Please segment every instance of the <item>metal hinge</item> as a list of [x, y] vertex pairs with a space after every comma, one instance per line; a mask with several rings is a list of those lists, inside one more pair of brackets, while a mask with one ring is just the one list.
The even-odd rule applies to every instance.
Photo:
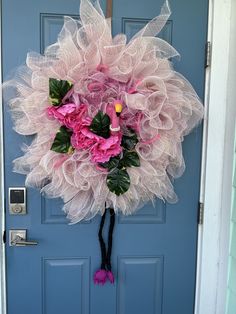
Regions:
[[200, 202], [199, 203], [198, 221], [198, 224], [201, 225], [203, 224], [204, 216], [204, 203]]
[[6, 243], [6, 230], [4, 230], [3, 235], [3, 243]]
[[209, 67], [211, 64], [211, 43], [209, 40], [206, 44], [205, 51], [205, 68]]

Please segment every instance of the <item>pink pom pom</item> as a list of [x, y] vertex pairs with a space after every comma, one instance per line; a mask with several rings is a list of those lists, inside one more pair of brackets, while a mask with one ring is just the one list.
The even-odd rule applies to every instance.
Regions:
[[99, 284], [104, 285], [106, 282], [107, 278], [107, 274], [106, 270], [102, 269], [100, 269], [96, 271], [94, 275], [94, 284]]
[[113, 273], [110, 271], [105, 272], [107, 273], [107, 277], [111, 284], [114, 284], [114, 280], [115, 281]]

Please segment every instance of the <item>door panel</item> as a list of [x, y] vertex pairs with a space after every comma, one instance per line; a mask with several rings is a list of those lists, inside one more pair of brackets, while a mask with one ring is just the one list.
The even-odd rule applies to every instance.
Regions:
[[47, 258], [42, 260], [42, 279], [43, 311], [48, 314], [63, 313], [75, 313], [75, 309], [77, 314], [89, 314], [89, 306], [90, 262], [90, 258]]
[[[163, 256], [150, 257], [144, 256], [140, 257], [136, 256], [130, 256], [128, 257], [120, 257], [118, 260], [118, 268], [119, 282], [117, 292], [118, 296], [118, 300], [117, 304], [118, 308], [118, 313], [126, 314], [133, 313], [161, 313], [162, 307], [163, 279]], [[138, 288], [134, 290], [134, 283]]]
[[[6, 222], [7, 234], [10, 229], [27, 229], [29, 239], [37, 240], [39, 244], [34, 247], [9, 247], [6, 243], [7, 259], [7, 294], [8, 314], [56, 314], [114, 314], [171, 314], [175, 313], [188, 314], [193, 313], [194, 304], [197, 232], [197, 225], [201, 145], [201, 129], [199, 128], [184, 140], [183, 149], [187, 168], [183, 176], [175, 182], [175, 189], [179, 197], [179, 202], [173, 206], [157, 200], [154, 208], [150, 202], [132, 216], [118, 216], [115, 229], [112, 262], [116, 278], [115, 285], [108, 284], [103, 287], [94, 286], [92, 279], [93, 272], [100, 266], [100, 253], [97, 235], [100, 220], [97, 216], [91, 221], [70, 226], [63, 212], [61, 200], [44, 199], [37, 190], [27, 189], [27, 216], [10, 216], [6, 199]], [[9, 72], [24, 62], [27, 51], [32, 50], [43, 52], [46, 46], [54, 42], [63, 24], [63, 15], [69, 15], [77, 19], [79, 12], [79, 1], [75, 0], [36, 1], [30, 0], [3, 0], [2, 7], [3, 76], [5, 80]], [[207, 22], [207, 0], [171, 1], [172, 14], [160, 36], [175, 46], [182, 56], [181, 61], [177, 62], [173, 60], [175, 67], [190, 80], [201, 98], [203, 97], [204, 77], [204, 57]], [[159, 14], [162, 1], [145, 0], [113, 0], [113, 33], [125, 32], [129, 39], [153, 17]], [[23, 142], [30, 143], [32, 137], [21, 137], [13, 131], [9, 110], [4, 107], [5, 174], [6, 189], [12, 186], [24, 186], [24, 177], [12, 172], [12, 160], [21, 155], [20, 147]], [[105, 0], [101, 4], [105, 10]]]

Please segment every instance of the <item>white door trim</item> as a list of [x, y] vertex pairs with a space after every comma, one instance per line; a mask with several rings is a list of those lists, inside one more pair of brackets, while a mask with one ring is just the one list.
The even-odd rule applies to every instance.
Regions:
[[[210, 68], [206, 69], [205, 98], [206, 113], [204, 121], [203, 149], [202, 156], [201, 197], [200, 201], [204, 202], [205, 209], [204, 224], [199, 227], [196, 295], [195, 314], [223, 314], [225, 310], [227, 273], [227, 261], [229, 237], [228, 230], [230, 218], [230, 198], [232, 169], [233, 147], [234, 127], [236, 112], [236, 106], [227, 101], [229, 72], [230, 64], [230, 33], [232, 6], [234, 0], [209, 0], [209, 10], [208, 39], [212, 44], [212, 60]], [[0, 242], [0, 278], [1, 282], [0, 289], [0, 314], [6, 314], [6, 289], [5, 266], [5, 249], [2, 241], [2, 237], [5, 226], [4, 207], [4, 201], [5, 197], [4, 188], [4, 174], [3, 143], [2, 130], [3, 126], [2, 119], [2, 103], [0, 94], [0, 177], [0, 233], [1, 237]], [[1, 56], [1, 45], [0, 47], [0, 58]], [[0, 63], [0, 74], [2, 72]]]
[[[201, 200], [204, 204], [205, 209], [203, 226], [199, 226], [199, 234], [196, 295], [195, 314], [224, 314], [225, 310], [227, 287], [227, 273], [229, 245], [229, 229], [230, 223], [233, 155], [234, 141], [234, 133], [236, 110], [235, 101], [232, 101], [230, 94], [236, 91], [232, 81], [233, 77], [231, 73], [233, 63], [232, 61], [233, 55], [231, 46], [233, 42], [232, 27], [234, 22], [234, 36], [236, 30], [235, 23], [232, 18], [234, 0], [210, 0], [209, 7], [208, 39], [212, 45], [211, 67], [206, 70], [206, 94], [205, 98], [206, 110], [204, 125], [201, 189]], [[236, 70], [234, 72], [236, 78]]]

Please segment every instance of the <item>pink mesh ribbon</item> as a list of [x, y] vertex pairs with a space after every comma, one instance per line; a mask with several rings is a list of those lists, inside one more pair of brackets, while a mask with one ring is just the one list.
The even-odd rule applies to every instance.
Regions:
[[[95, 6], [88, 0], [80, 0], [80, 22], [65, 16], [63, 27], [55, 44], [46, 48], [44, 56], [34, 52], [28, 53], [25, 66], [20, 68], [14, 77], [4, 84], [4, 96], [11, 109], [15, 131], [23, 135], [36, 135], [31, 144], [23, 148], [24, 154], [14, 161], [14, 171], [26, 175], [26, 186], [39, 188], [43, 194], [51, 198], [61, 197], [65, 203], [63, 208], [72, 224], [85, 219], [90, 219], [103, 210], [105, 204], [124, 214], [132, 214], [144, 203], [157, 197], [174, 203], [178, 200], [170, 180], [181, 175], [185, 168], [181, 144], [185, 136], [201, 121], [203, 114], [203, 105], [189, 82], [172, 68], [169, 59], [179, 55], [169, 43], [156, 37], [164, 26], [171, 12], [167, 0], [164, 4], [160, 14], [151, 21], [127, 42], [126, 34], [119, 34], [112, 38], [110, 21], [105, 18], [97, 1]], [[106, 183], [107, 171], [102, 170], [98, 164], [120, 153], [121, 136], [126, 133], [129, 128], [133, 128], [137, 133], [139, 143], [134, 147], [140, 158], [140, 167], [131, 167], [127, 169], [131, 183], [127, 192], [119, 196], [109, 191]], [[116, 134], [108, 141], [99, 142], [94, 134], [89, 133], [88, 127], [97, 111], [106, 112], [116, 99], [122, 100], [123, 109], [119, 119], [112, 121], [121, 128], [120, 134]], [[49, 78], [53, 78], [70, 81], [74, 86], [63, 100], [63, 106], [58, 109], [49, 106]], [[78, 131], [72, 136], [73, 152], [64, 156], [50, 149], [56, 134], [63, 122], [69, 127]], [[95, 279], [103, 283], [106, 274], [98, 272]], [[78, 112], [82, 113], [78, 124]], [[112, 274], [106, 276], [112, 281]], [[69, 97], [70, 103], [65, 102]]]

